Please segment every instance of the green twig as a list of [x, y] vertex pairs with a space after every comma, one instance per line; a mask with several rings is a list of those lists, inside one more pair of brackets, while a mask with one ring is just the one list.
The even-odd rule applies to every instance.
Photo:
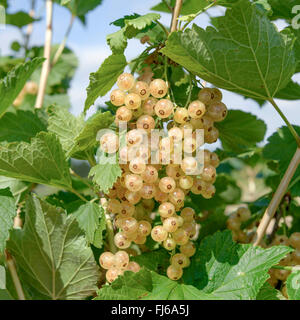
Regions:
[[156, 22], [161, 28], [165, 33], [167, 37], [169, 36], [169, 32], [164, 25], [157, 20], [155, 20]]
[[85, 198], [77, 191], [73, 188], [69, 188], [68, 190], [73, 193], [78, 197], [85, 202], [87, 202], [89, 201]]
[[187, 108], [191, 101], [191, 97], [193, 88], [192, 83], [192, 76], [190, 73], [189, 78], [189, 86], [190, 84], [189, 92], [187, 100], [185, 107], [186, 108]]

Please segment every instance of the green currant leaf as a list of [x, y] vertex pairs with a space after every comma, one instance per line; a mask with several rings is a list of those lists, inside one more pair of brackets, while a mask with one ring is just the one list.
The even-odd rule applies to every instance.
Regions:
[[291, 20], [294, 16], [294, 14], [292, 12], [292, 8], [297, 5], [299, 5], [299, 1], [297, 0], [287, 0], [283, 1], [279, 0], [268, 0], [268, 3], [271, 5], [273, 13], [272, 18], [273, 19], [282, 19]]
[[9, 188], [16, 200], [21, 201], [24, 197], [29, 191], [30, 183], [29, 183], [16, 179], [3, 176], [0, 176], [0, 189], [2, 189]]
[[[265, 146], [263, 150], [263, 157], [268, 160], [273, 160], [278, 161], [279, 165], [278, 172], [281, 178], [286, 171], [291, 160], [297, 148], [297, 145], [294, 138], [291, 134], [288, 128], [285, 126], [280, 128], [270, 137], [269, 136], [268, 142]], [[292, 183], [299, 179], [300, 175], [300, 168], [299, 166], [295, 173], [293, 178]], [[300, 126], [293, 126], [299, 135], [300, 133]]]
[[[78, 210], [73, 213], [77, 221], [80, 228], [85, 231], [85, 234], [88, 245], [93, 244], [96, 248], [101, 248], [103, 243], [102, 234], [106, 227], [104, 211], [103, 208], [95, 203], [90, 203], [82, 205]], [[97, 237], [95, 236], [97, 231]]]
[[93, 105], [95, 101], [98, 97], [103, 96], [110, 90], [117, 80], [118, 76], [123, 73], [124, 69], [127, 64], [124, 54], [113, 54], [107, 58], [100, 67], [96, 73], [90, 73], [90, 81], [89, 85], [87, 89], [87, 98], [85, 102], [85, 106], [84, 110], [85, 112]]
[[24, 142], [14, 143], [4, 143], [0, 144], [0, 175], [14, 178], [30, 182], [50, 185], [67, 189], [71, 187], [71, 181], [68, 164], [65, 159], [65, 156], [58, 138], [54, 134], [42, 132], [35, 137], [31, 139], [31, 143]]
[[98, 295], [94, 300], [213, 300], [216, 298], [212, 295], [206, 294], [192, 286], [180, 284], [156, 273], [143, 268], [137, 273], [127, 271], [109, 286], [104, 286], [98, 291]]
[[291, 273], [287, 279], [286, 283], [289, 300], [300, 300], [300, 271], [295, 271]]
[[256, 299], [257, 300], [282, 300], [282, 296], [280, 292], [274, 288], [267, 282], [266, 282], [262, 287], [258, 293]]
[[11, 14], [6, 14], [6, 24], [12, 25], [17, 27], [20, 28], [32, 23], [35, 21], [37, 21], [37, 19], [32, 18], [29, 14], [23, 11], [18, 11], [18, 12]]
[[8, 112], [0, 119], [0, 129], [1, 127], [0, 136], [0, 141], [5, 141], [9, 142], [22, 141], [30, 142], [30, 139], [34, 137], [38, 133], [42, 131], [46, 131], [47, 127], [43, 120], [39, 116], [38, 112], [34, 112], [18, 110], [16, 113]]
[[[191, 88], [189, 84], [182, 84], [179, 86], [172, 86], [172, 91], [174, 95], [174, 99], [176, 104], [182, 107], [183, 107], [186, 105], [187, 101], [190, 91]], [[197, 100], [199, 98], [197, 98], [199, 90], [197, 87], [193, 86], [192, 85], [191, 101]]]
[[[266, 124], [255, 116], [249, 113], [244, 112], [239, 110], [229, 110], [228, 114], [224, 121], [215, 124], [219, 131], [220, 135], [220, 139], [224, 150], [235, 151], [233, 152], [239, 153], [243, 152], [251, 147], [254, 147], [259, 142], [263, 140], [267, 129]], [[245, 126], [247, 127], [247, 130], [244, 130]]]
[[93, 177], [93, 182], [97, 185], [99, 186], [100, 190], [106, 193], [112, 188], [118, 177], [122, 176], [122, 171], [118, 163], [113, 164], [100, 161], [100, 163], [90, 169], [89, 177]]
[[231, 231], [227, 231], [222, 232], [218, 232], [213, 235], [206, 238], [202, 241], [195, 255], [192, 259], [191, 266], [185, 270], [184, 277], [185, 282], [192, 285], [205, 292], [216, 296], [223, 299], [234, 300], [250, 300], [255, 299], [259, 291], [265, 282], [269, 277], [268, 270], [275, 265], [288, 253], [292, 251], [291, 247], [275, 246], [267, 249], [263, 249], [249, 244], [243, 245], [235, 243], [232, 239]]
[[276, 98], [286, 100], [300, 100], [300, 86], [298, 83], [291, 81], [290, 81], [287, 86], [283, 89], [282, 89], [276, 94]]
[[[213, 2], [213, 0], [184, 0], [183, 3], [181, 11], [182, 16], [183, 15], [187, 15], [194, 14], [203, 9]], [[151, 10], [155, 11], [171, 13], [169, 9], [166, 5], [165, 2], [160, 2], [159, 4], [151, 8]], [[167, 0], [168, 4], [173, 8], [175, 7], [176, 1], [177, 0]]]
[[107, 35], [107, 42], [111, 49], [113, 53], [118, 54], [123, 53], [127, 46], [127, 39], [124, 33], [125, 29], [123, 28], [119, 30], [118, 31], [111, 34]]
[[65, 6], [76, 16], [83, 16], [87, 14], [89, 12], [93, 10], [100, 5], [101, 5], [103, 0], [54, 0], [59, 3], [63, 6]]
[[[0, 254], [3, 254], [4, 250], [6, 246], [6, 241], [8, 240], [9, 236], [9, 231], [13, 228], [13, 224], [14, 218], [16, 215], [16, 209], [15, 200], [10, 190], [11, 189], [5, 188], [7, 189], [0, 189]], [[0, 287], [0, 289], [5, 289], [3, 288]]]
[[114, 118], [110, 112], [101, 113], [101, 112], [96, 113], [85, 122], [83, 115], [76, 117], [67, 110], [57, 106], [50, 106], [48, 109], [49, 118], [48, 123], [48, 130], [56, 134], [59, 138], [65, 152], [68, 157], [82, 158], [84, 152], [86, 152], [96, 145], [96, 138], [97, 132], [101, 129], [107, 128], [113, 122]]
[[97, 288], [96, 284], [99, 276], [99, 271], [93, 256], [92, 250], [86, 246], [86, 241], [83, 231], [80, 229], [76, 219], [73, 215], [68, 215], [60, 209], [55, 208], [35, 197], [29, 199], [26, 205], [26, 209], [25, 224], [23, 230], [13, 230], [9, 239], [7, 247], [9, 251], [15, 258], [18, 274], [22, 283], [26, 284], [34, 293], [36, 299], [51, 299], [55, 300], [66, 299], [83, 299], [91, 295]]
[[44, 60], [43, 58], [34, 58], [34, 59], [25, 63], [18, 65], [7, 74], [6, 77], [0, 80], [0, 94], [1, 98], [0, 113], [0, 118], [4, 114], [7, 109], [13, 102], [23, 88], [28, 79], [30, 78], [35, 69], [36, 69], [41, 65]]
[[216, 28], [209, 27], [205, 30], [195, 25], [191, 29], [184, 32], [174, 32], [170, 36], [161, 52], [193, 73], [218, 87], [253, 98], [265, 100], [274, 97], [278, 91], [286, 86], [295, 71], [295, 55], [293, 51], [293, 36], [279, 33], [276, 28], [269, 20], [265, 11], [258, 6], [247, 1], [242, 0], [226, 11], [226, 15], [215, 19]]
[[1, 264], [0, 267], [0, 300], [12, 300], [12, 298], [9, 293], [7, 289], [6, 288], [6, 269]]
[[158, 249], [160, 250], [156, 250], [149, 252], [142, 253], [142, 254], [132, 258], [132, 260], [136, 262], [142, 267], [144, 267], [149, 270], [162, 273], [158, 271], [163, 271], [165, 272], [170, 263], [170, 254], [164, 249]]

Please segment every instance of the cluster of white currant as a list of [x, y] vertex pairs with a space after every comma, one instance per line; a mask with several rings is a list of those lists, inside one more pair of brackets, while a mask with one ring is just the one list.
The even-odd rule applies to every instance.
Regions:
[[107, 270], [106, 274], [106, 278], [109, 283], [112, 283], [118, 276], [123, 274], [125, 270], [126, 271], [139, 272], [140, 268], [139, 264], [133, 261], [129, 261], [129, 256], [127, 252], [125, 251], [119, 251], [114, 254], [110, 252], [106, 252], [102, 253], [99, 259], [99, 262], [102, 268]]
[[251, 213], [249, 209], [245, 207], [239, 207], [235, 212], [231, 214], [227, 221], [227, 228], [232, 231], [233, 239], [235, 241], [241, 242], [242, 243], [246, 243], [250, 242], [251, 233], [247, 234], [245, 231], [241, 230], [241, 227], [242, 223], [250, 219], [251, 215]]
[[[124, 73], [117, 80], [118, 89], [111, 91], [111, 103], [117, 107], [115, 123], [126, 122], [130, 129], [125, 135], [125, 146], [120, 146], [120, 134], [109, 132], [100, 137], [100, 147], [102, 151], [111, 154], [118, 151], [119, 157], [122, 161], [121, 167], [123, 172], [107, 195], [109, 199], [107, 207], [108, 212], [114, 215], [114, 226], [118, 230], [114, 237], [115, 244], [119, 249], [127, 250], [133, 242], [140, 246], [144, 245], [148, 236], [160, 243], [171, 252], [171, 264], [166, 272], [170, 279], [177, 280], [182, 276], [182, 268], [189, 266], [189, 259], [195, 252], [195, 247], [191, 241], [196, 235], [195, 211], [191, 208], [184, 208], [184, 198], [190, 191], [209, 199], [215, 194], [216, 169], [219, 164], [218, 156], [212, 152], [204, 149], [204, 166], [202, 172], [196, 175], [198, 169], [198, 161], [194, 155], [198, 146], [195, 134], [185, 137], [184, 133], [185, 129], [204, 129], [204, 142], [213, 144], [218, 138], [219, 132], [214, 126], [214, 121], [221, 121], [227, 116], [227, 107], [221, 102], [222, 94], [218, 89], [203, 88], [199, 93], [198, 100], [191, 102], [187, 108], [175, 107], [171, 100], [166, 98], [168, 87], [167, 83], [161, 79], [156, 79], [148, 83], [141, 81], [136, 81], [131, 74]], [[166, 137], [159, 137], [155, 142], [151, 137], [151, 132], [163, 121], [168, 122], [168, 131]], [[161, 219], [161, 225], [152, 226], [154, 217], [152, 211], [155, 206], [155, 201], [159, 203], [157, 212]], [[175, 157], [182, 153], [178, 146], [184, 142], [184, 158], [178, 163]], [[156, 153], [154, 157], [155, 161], [149, 164], [153, 149]], [[177, 244], [180, 252], [176, 253]]]

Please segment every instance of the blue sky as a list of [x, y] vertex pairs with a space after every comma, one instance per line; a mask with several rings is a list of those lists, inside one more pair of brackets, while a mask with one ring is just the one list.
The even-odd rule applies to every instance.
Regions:
[[[80, 65], [72, 82], [69, 94], [71, 98], [72, 107], [71, 112], [78, 115], [83, 109], [84, 102], [90, 73], [96, 71], [106, 57], [110, 55], [110, 51], [106, 43], [106, 35], [118, 29], [109, 23], [127, 14], [137, 13], [144, 14], [148, 12], [151, 7], [159, 2], [159, 0], [103, 0], [103, 4], [87, 15], [87, 26], [84, 27], [77, 19], [74, 25], [68, 41], [68, 45], [75, 53], [79, 57]], [[284, 123], [271, 105], [267, 105], [261, 108], [254, 102], [250, 100], [229, 92], [223, 91], [224, 97], [224, 101], [229, 109], [240, 109], [244, 111], [253, 113], [265, 121], [268, 127], [266, 138], [272, 134], [278, 128]], [[55, 4], [54, 13], [54, 34], [53, 43], [60, 43], [63, 38], [70, 19], [70, 14], [68, 10]], [[295, 102], [278, 100], [278, 104], [287, 117], [293, 124], [300, 125], [300, 101]], [[0, 31], [0, 45], [1, 55], [9, 54], [9, 47], [12, 40], [21, 39], [19, 32], [16, 28], [8, 26], [5, 31]], [[38, 45], [43, 45], [45, 27], [44, 20], [35, 25], [31, 41], [31, 44]], [[133, 58], [141, 51], [142, 47], [137, 40], [131, 40], [125, 53], [128, 61]], [[10, 12], [14, 12], [20, 10], [28, 10], [30, 4], [30, 0], [11, 0]], [[203, 27], [207, 26], [209, 22], [209, 16], [203, 13], [196, 21], [197, 24]], [[44, 1], [38, 0], [37, 16], [44, 17]], [[214, 8], [209, 11], [211, 15], [220, 15], [224, 13], [224, 8]], [[162, 14], [162, 22], [169, 25], [170, 15], [166, 14]], [[284, 27], [284, 23], [280, 22], [276, 24], [280, 30]], [[98, 100], [96, 102], [107, 101], [107, 97]], [[299, 74], [293, 78], [300, 82]], [[92, 107], [88, 114], [92, 113], [96, 110]]]

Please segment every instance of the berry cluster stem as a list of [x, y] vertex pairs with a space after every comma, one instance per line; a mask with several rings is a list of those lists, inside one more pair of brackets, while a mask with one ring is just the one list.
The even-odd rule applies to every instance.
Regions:
[[175, 8], [174, 8], [172, 17], [171, 26], [171, 32], [173, 32], [177, 30], [178, 21], [178, 17], [179, 17], [183, 1], [184, 0], [176, 0]]
[[258, 228], [256, 232], [256, 235], [253, 240], [253, 245], [259, 245], [262, 239], [271, 220], [274, 216], [279, 205], [288, 187], [291, 180], [294, 175], [296, 170], [300, 164], [300, 148], [298, 147], [290, 163], [288, 168], [285, 173], [267, 209], [266, 210]]
[[53, 13], [53, 0], [47, 0], [46, 3], [46, 31], [45, 35], [44, 54], [45, 61], [44, 61], [42, 69], [41, 74], [38, 92], [36, 100], [35, 107], [37, 109], [41, 109], [43, 104], [46, 88], [48, 78], [50, 69], [50, 62], [51, 48], [53, 29], [52, 31]]

